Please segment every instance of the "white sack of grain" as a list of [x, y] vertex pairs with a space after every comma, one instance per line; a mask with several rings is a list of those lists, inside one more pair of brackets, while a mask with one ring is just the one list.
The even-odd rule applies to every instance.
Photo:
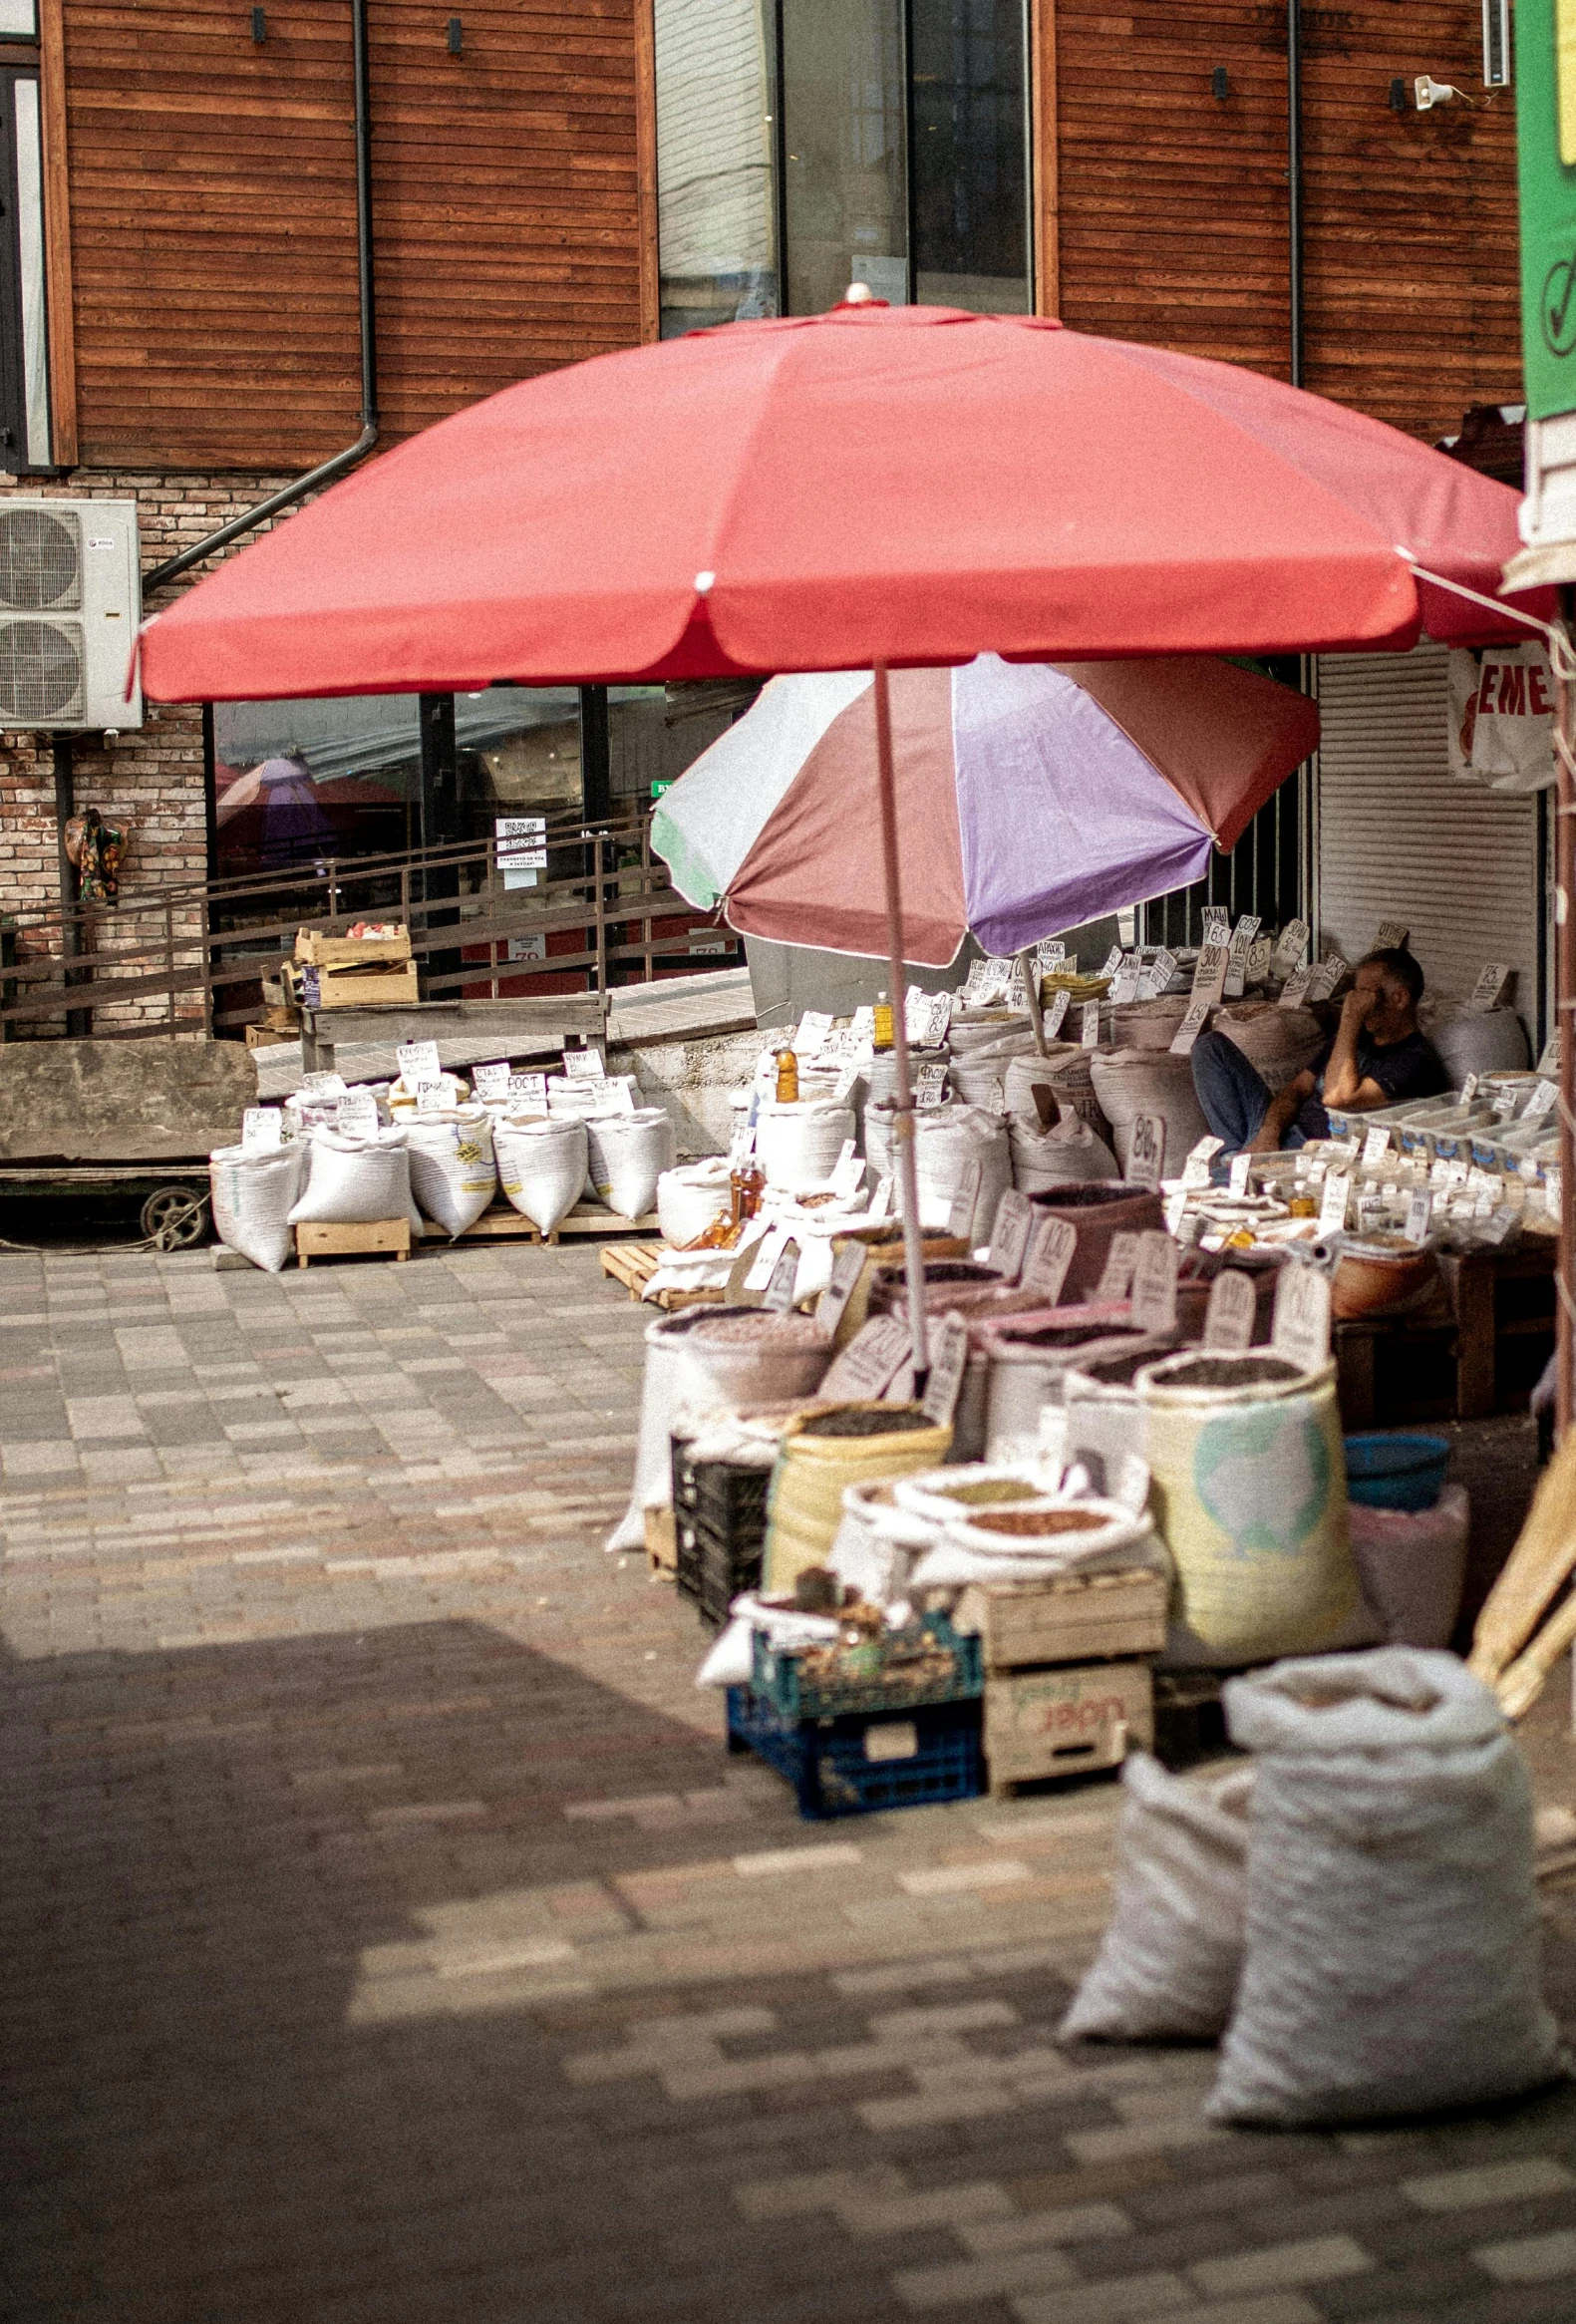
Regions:
[[1499, 1007], [1485, 1011], [1461, 1010], [1442, 1016], [1425, 1028], [1426, 1035], [1438, 1053], [1452, 1089], [1460, 1089], [1469, 1075], [1525, 1069], [1531, 1062], [1525, 1030], [1513, 1008]]
[[1225, 1686], [1231, 1739], [1255, 1755], [1243, 1973], [1207, 2113], [1217, 2121], [1291, 2125], [1362, 2122], [1505, 2100], [1548, 2083], [1562, 2070], [1556, 2027], [1542, 2000], [1531, 1791], [1527, 1768], [1490, 1691], [1451, 1655], [1395, 1647], [1289, 1662]]
[[1209, 1782], [1171, 1776], [1152, 1756], [1135, 1752], [1125, 1761], [1111, 1916], [1101, 1949], [1059, 2030], [1062, 2038], [1096, 2037], [1131, 2041], [1216, 2038], [1226, 2027], [1242, 1964], [1249, 1817], [1254, 1780], [1252, 1767], [1235, 1768]]
[[1091, 1060], [1094, 1086], [1102, 1108], [1110, 1125], [1117, 1162], [1125, 1171], [1129, 1153], [1132, 1122], [1140, 1115], [1159, 1116], [1167, 1126], [1163, 1167], [1166, 1175], [1179, 1175], [1188, 1151], [1210, 1131], [1193, 1086], [1190, 1058], [1172, 1055], [1164, 1048], [1135, 1048], [1110, 1052], [1095, 1051]]
[[1004, 1093], [1008, 1114], [1038, 1130], [1042, 1116], [1033, 1093], [1037, 1085], [1047, 1085], [1056, 1103], [1052, 1112], [1065, 1118], [1070, 1112], [1110, 1144], [1109, 1127], [1097, 1095], [1090, 1064], [1091, 1053], [1075, 1043], [1051, 1043], [1046, 1055], [1013, 1056], [1008, 1062], [1004, 1082]]
[[593, 1194], [617, 1215], [631, 1220], [645, 1217], [654, 1206], [659, 1178], [676, 1161], [675, 1134], [671, 1117], [660, 1106], [595, 1117], [586, 1122], [588, 1181]]
[[1287, 1008], [1265, 1001], [1247, 1001], [1228, 1004], [1216, 1012], [1212, 1025], [1235, 1043], [1274, 1093], [1315, 1064], [1331, 1040], [1312, 1010], [1300, 1007]]
[[919, 1111], [915, 1117], [915, 1155], [921, 1221], [928, 1231], [946, 1230], [955, 1194], [970, 1162], [979, 1162], [981, 1176], [971, 1224], [964, 1230], [974, 1245], [989, 1242], [1000, 1197], [1012, 1185], [1012, 1164], [1005, 1118], [981, 1109], [957, 1105]]
[[763, 1102], [758, 1112], [756, 1131], [756, 1160], [770, 1186], [796, 1193], [823, 1188], [832, 1173], [844, 1143], [855, 1136], [855, 1118], [851, 1107], [819, 1100], [803, 1100], [790, 1103]]
[[1032, 1193], [1068, 1183], [1117, 1178], [1119, 1168], [1111, 1149], [1083, 1122], [1070, 1112], [1048, 1132], [1040, 1133], [1020, 1118], [1008, 1118], [1013, 1186], [1024, 1193]]
[[453, 1117], [419, 1116], [405, 1127], [412, 1190], [419, 1209], [454, 1238], [473, 1224], [489, 1206], [497, 1187], [492, 1126], [482, 1107], [461, 1108]]
[[289, 1212], [289, 1223], [364, 1223], [409, 1218], [418, 1234], [423, 1229], [412, 1199], [411, 1172], [404, 1126], [382, 1130], [366, 1140], [322, 1127], [312, 1133], [306, 1186]]
[[579, 1199], [585, 1187], [587, 1168], [587, 1134], [583, 1122], [565, 1119], [523, 1123], [498, 1122], [494, 1129], [494, 1149], [500, 1185], [511, 1205], [546, 1234], [551, 1234]]
[[658, 1180], [656, 1202], [660, 1230], [664, 1241], [672, 1248], [681, 1249], [698, 1238], [717, 1220], [729, 1214], [731, 1207], [731, 1166], [727, 1157], [717, 1156], [665, 1170]]
[[306, 1177], [310, 1148], [303, 1142], [293, 1142], [274, 1149], [248, 1152], [238, 1145], [214, 1151], [209, 1158], [212, 1219], [219, 1240], [268, 1272], [281, 1272], [293, 1250], [290, 1214]]

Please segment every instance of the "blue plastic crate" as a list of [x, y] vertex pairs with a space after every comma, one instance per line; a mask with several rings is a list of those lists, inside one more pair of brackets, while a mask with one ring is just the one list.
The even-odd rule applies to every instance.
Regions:
[[[729, 1749], [753, 1751], [786, 1778], [793, 1789], [801, 1818], [819, 1820], [977, 1797], [982, 1790], [981, 1702], [977, 1699], [918, 1709], [907, 1717], [850, 1715], [822, 1720], [785, 1718], [767, 1698], [737, 1685], [728, 1689]], [[885, 1755], [892, 1745], [901, 1746], [902, 1756]]]
[[928, 1615], [925, 1624], [938, 1643], [953, 1650], [957, 1660], [953, 1679], [920, 1687], [904, 1679], [901, 1663], [863, 1677], [850, 1675], [827, 1680], [804, 1677], [797, 1651], [775, 1652], [763, 1631], [753, 1633], [753, 1691], [770, 1701], [781, 1717], [789, 1720], [894, 1712], [977, 1698], [983, 1694], [983, 1648], [979, 1636], [958, 1634], [944, 1614]]

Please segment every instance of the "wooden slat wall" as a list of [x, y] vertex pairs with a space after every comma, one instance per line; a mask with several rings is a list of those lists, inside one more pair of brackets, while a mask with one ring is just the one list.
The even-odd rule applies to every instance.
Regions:
[[[1351, 8], [1304, 8], [1305, 384], [1431, 440], [1454, 431], [1469, 403], [1520, 400], [1513, 101], [1506, 91], [1480, 111], [1455, 106], [1398, 116], [1388, 108], [1389, 81], [1425, 71], [1480, 98], [1480, 15], [1459, 0], [1362, 1]], [[1288, 368], [1285, 11], [1281, 0], [1250, 7], [1217, 0], [1183, 8], [1142, 0], [1118, 16], [1093, 0], [1056, 0], [1056, 70], [1059, 93], [1060, 313], [1073, 325], [1240, 362], [1285, 378]], [[1209, 94], [1214, 66], [1227, 67], [1231, 93], [1222, 105]]]
[[[268, 0], [266, 44], [254, 46], [240, 0], [65, 0], [81, 455], [87, 466], [279, 470], [307, 466], [355, 437], [359, 399], [350, 18], [340, 0]], [[447, 7], [373, 0], [371, 50], [381, 402], [390, 441], [529, 373], [641, 337], [641, 255], [636, 137], [636, 0], [549, 0], [537, 7], [450, 0], [464, 22], [464, 56], [446, 53]]]

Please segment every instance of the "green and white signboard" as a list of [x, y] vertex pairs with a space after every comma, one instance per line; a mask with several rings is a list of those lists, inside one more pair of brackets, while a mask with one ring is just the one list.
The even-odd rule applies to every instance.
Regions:
[[1528, 414], [1537, 421], [1576, 410], [1576, 0], [1516, 0], [1515, 24], [1524, 368]]

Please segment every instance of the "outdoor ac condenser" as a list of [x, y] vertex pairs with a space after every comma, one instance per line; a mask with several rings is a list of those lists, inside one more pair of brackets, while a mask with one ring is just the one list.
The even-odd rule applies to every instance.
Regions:
[[126, 681], [141, 613], [138, 507], [134, 500], [49, 498], [19, 496], [0, 498], [0, 729], [54, 731], [124, 731], [144, 724], [140, 688], [126, 699]]

